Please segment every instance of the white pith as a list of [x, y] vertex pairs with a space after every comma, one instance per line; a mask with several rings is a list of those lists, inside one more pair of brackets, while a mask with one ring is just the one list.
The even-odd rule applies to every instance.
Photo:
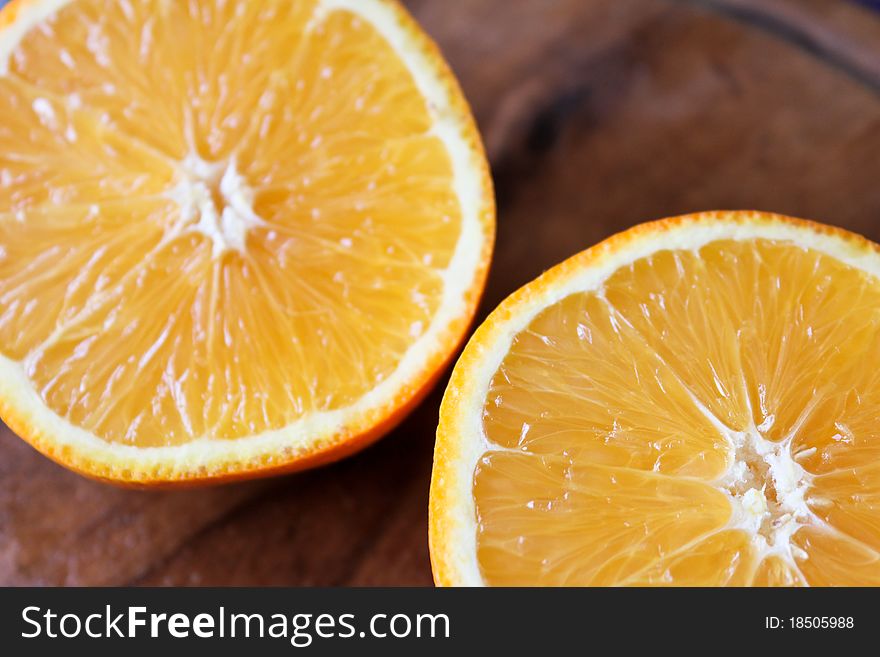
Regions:
[[193, 152], [181, 163], [178, 182], [167, 194], [168, 198], [176, 202], [180, 209], [180, 227], [184, 230], [193, 230], [201, 233], [212, 241], [212, 252], [215, 259], [230, 250], [245, 251], [247, 233], [250, 228], [266, 224], [264, 220], [254, 212], [254, 193], [237, 169], [235, 158], [225, 162], [208, 163]]
[[[443, 505], [436, 509], [432, 503], [431, 531], [443, 531], [442, 536], [432, 536], [432, 548], [442, 552], [433, 558], [444, 565], [444, 579], [457, 585], [480, 586], [485, 585], [477, 558], [477, 522], [473, 491], [474, 472], [480, 459], [488, 451], [505, 449], [490, 442], [483, 428], [483, 409], [491, 381], [510, 348], [514, 337], [526, 328], [541, 311], [574, 293], [600, 291], [603, 284], [616, 270], [662, 250], [697, 250], [712, 241], [766, 239], [790, 243], [815, 250], [880, 279], [880, 255], [862, 245], [858, 248], [841, 237], [757, 214], [750, 218], [747, 213], [707, 213], [692, 221], [658, 229], [650, 227], [619, 246], [601, 245], [587, 267], [579, 267], [567, 261], [558, 267], [565, 272], [554, 272], [553, 285], [540, 286], [540, 278], [503, 302], [477, 331], [461, 357], [443, 402], [454, 410], [439, 431], [448, 443], [438, 446], [445, 456], [445, 461], [435, 465], [432, 495], [442, 490]], [[812, 479], [797, 461], [809, 453], [791, 454], [792, 435], [777, 443], [764, 439], [758, 426], [743, 432], [733, 432], [698, 403], [730, 445], [729, 468], [713, 485], [727, 496], [732, 507], [728, 525], [717, 530], [740, 529], [749, 533], [758, 558], [775, 555], [799, 572], [798, 562], [808, 555], [791, 543], [791, 536], [805, 523], [834, 532], [811, 510], [805, 497]], [[769, 504], [761, 481], [750, 486], [745, 470], [749, 464], [765, 469], [767, 479], [777, 488], [776, 504]], [[819, 504], [823, 500], [814, 498], [810, 503]]]
[[[823, 522], [808, 507], [805, 497], [812, 478], [800, 465], [791, 453], [792, 436], [781, 442], [766, 441], [756, 429], [740, 433], [728, 432], [728, 439], [733, 448], [731, 465], [716, 487], [728, 496], [732, 510], [726, 529], [740, 529], [749, 533], [758, 561], [769, 555], [777, 556], [797, 570], [797, 560], [807, 555], [790, 541], [792, 536], [801, 526]], [[775, 489], [774, 499], [768, 499], [767, 487], [771, 483]], [[753, 468], [760, 473], [755, 475]]]
[[[483, 160], [468, 138], [469, 130], [437, 66], [424, 50], [424, 45], [400, 20], [399, 9], [385, 0], [322, 0], [309, 27], [314, 28], [335, 11], [351, 11], [368, 23], [387, 41], [407, 67], [433, 118], [432, 133], [445, 145], [453, 167], [453, 184], [461, 208], [461, 233], [450, 262], [441, 275], [444, 293], [430, 324], [410, 346], [394, 371], [352, 405], [326, 412], [314, 412], [282, 428], [226, 442], [205, 437], [177, 446], [143, 448], [106, 442], [48, 409], [28, 378], [22, 363], [0, 355], [0, 401], [29, 423], [38, 435], [49, 436], [55, 451], [89, 455], [87, 460], [104, 468], [102, 475], [111, 477], [135, 469], [144, 476], [172, 479], [213, 470], [230, 472], [291, 461], [297, 455], [322, 450], [366, 430], [389, 413], [401, 395], [413, 394], [410, 387], [448, 345], [450, 327], [467, 315], [469, 293], [480, 270], [483, 255], [491, 238], [480, 217], [492, 203], [485, 193]], [[251, 192], [239, 174], [235, 162], [208, 163], [193, 155], [180, 164], [180, 180], [167, 194], [183, 209], [179, 229], [198, 231], [211, 239], [215, 256], [232, 249], [246, 248], [247, 231], [262, 220], [253, 211]], [[22, 5], [14, 22], [0, 29], [0, 77], [8, 73], [10, 57], [18, 43], [30, 29], [73, 0], [40, 0]], [[212, 185], [224, 200], [222, 208], [212, 200]]]

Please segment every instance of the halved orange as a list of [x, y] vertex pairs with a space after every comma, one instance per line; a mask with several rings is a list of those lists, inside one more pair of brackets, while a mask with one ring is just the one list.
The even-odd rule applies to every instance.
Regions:
[[430, 501], [430, 544], [435, 580], [444, 585], [880, 585], [880, 294], [880, 247], [860, 237], [834, 228], [775, 215], [751, 212], [721, 212], [686, 216], [638, 226], [565, 261], [505, 300], [475, 333], [455, 369], [441, 409]]
[[466, 102], [437, 49], [396, 2], [381, 0], [16, 0], [0, 12], [0, 408], [4, 421], [37, 449], [72, 469], [97, 478], [143, 485], [245, 477], [301, 468], [348, 454], [392, 427], [427, 390], [464, 336], [484, 283], [495, 228], [492, 189], [483, 150]]

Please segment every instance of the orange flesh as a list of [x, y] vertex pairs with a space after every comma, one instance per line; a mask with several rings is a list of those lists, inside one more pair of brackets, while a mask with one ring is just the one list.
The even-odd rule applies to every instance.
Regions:
[[[0, 354], [21, 364], [35, 391], [54, 412], [106, 441], [141, 446], [183, 444], [202, 437], [232, 439], [282, 427], [316, 411], [331, 411], [354, 403], [393, 372], [414, 340], [426, 330], [442, 298], [442, 278], [461, 233], [460, 205], [452, 186], [452, 166], [442, 141], [432, 134], [430, 113], [411, 76], [387, 42], [365, 21], [343, 10], [315, 18], [315, 3], [274, 0], [193, 2], [76, 0], [27, 33], [10, 57], [9, 74], [0, 78], [0, 319]], [[218, 248], [217, 240], [197, 227], [201, 217], [175, 195], [181, 186], [203, 184], [218, 216], [236, 203], [220, 178], [231, 168], [248, 194], [255, 219], [247, 228], [242, 248]]]
[[[718, 585], [880, 585], [880, 370], [880, 280], [829, 257], [791, 244], [765, 240], [709, 242], [699, 250], [663, 251], [616, 271], [598, 291], [573, 294], [543, 310], [517, 335], [491, 383], [482, 414], [489, 449], [478, 462], [472, 487], [477, 509], [477, 558], [485, 582], [496, 585]], [[764, 458], [735, 447], [731, 436], [754, 435], [779, 446], [802, 467], [805, 507], [790, 538], [781, 541], [782, 552], [767, 549], [780, 525], [788, 522], [784, 483]], [[762, 490], [768, 509], [752, 530], [737, 524], [732, 500], [753, 500]], [[742, 470], [734, 483], [729, 474], [738, 461]]]

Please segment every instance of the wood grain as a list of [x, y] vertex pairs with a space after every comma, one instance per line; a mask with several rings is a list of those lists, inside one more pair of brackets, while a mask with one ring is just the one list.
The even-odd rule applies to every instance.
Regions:
[[[817, 219], [880, 238], [880, 19], [864, 6], [840, 0], [484, 0], [412, 0], [408, 6], [440, 44], [460, 78], [485, 137], [497, 185], [499, 220], [497, 251], [481, 315], [543, 269], [613, 233], [641, 221], [702, 209], [757, 208]], [[0, 584], [367, 585], [428, 585], [432, 581], [426, 545], [426, 508], [434, 430], [444, 381], [399, 429], [371, 449], [344, 462], [312, 472], [261, 482], [173, 493], [127, 491], [89, 482], [46, 461], [3, 427], [0, 439]]]

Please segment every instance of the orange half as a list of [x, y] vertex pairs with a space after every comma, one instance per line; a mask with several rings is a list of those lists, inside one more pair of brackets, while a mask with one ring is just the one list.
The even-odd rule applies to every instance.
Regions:
[[838, 229], [770, 214], [747, 212], [722, 212], [687, 216], [635, 227], [567, 260], [506, 299], [474, 334], [455, 369], [441, 409], [430, 500], [430, 544], [435, 580], [442, 585], [880, 585], [880, 300], [880, 246]]
[[350, 453], [396, 424], [433, 382], [465, 334], [484, 284], [494, 233], [492, 189], [483, 150], [466, 102], [437, 49], [397, 3], [389, 0], [119, 0], [15, 0], [0, 12], [0, 376], [0, 414], [13, 430], [43, 453], [84, 475], [125, 483], [152, 484], [226, 479], [302, 468]]

